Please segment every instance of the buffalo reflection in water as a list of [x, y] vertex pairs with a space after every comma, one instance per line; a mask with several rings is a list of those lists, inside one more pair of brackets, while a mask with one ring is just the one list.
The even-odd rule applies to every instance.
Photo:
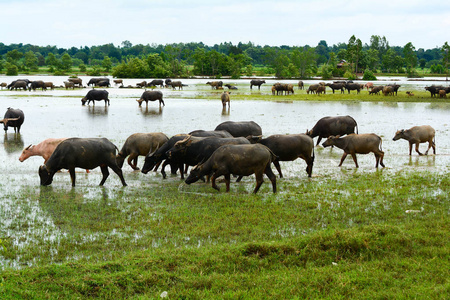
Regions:
[[11, 153], [20, 152], [23, 150], [24, 146], [24, 142], [22, 138], [21, 134], [17, 133], [5, 133], [4, 138], [4, 145], [6, 153]]

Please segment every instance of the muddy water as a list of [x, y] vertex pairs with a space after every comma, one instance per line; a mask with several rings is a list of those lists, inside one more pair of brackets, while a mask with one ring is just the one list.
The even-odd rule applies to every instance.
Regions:
[[[137, 132], [163, 132], [169, 136], [198, 129], [213, 130], [220, 122], [229, 121], [255, 120], [263, 129], [263, 135], [295, 133], [303, 133], [314, 125], [317, 120], [324, 116], [351, 115], [358, 123], [359, 133], [376, 133], [382, 137], [386, 168], [378, 171], [388, 174], [403, 171], [428, 171], [448, 175], [450, 163], [450, 105], [421, 103], [315, 102], [311, 101], [287, 102], [251, 101], [232, 101], [230, 111], [222, 111], [220, 100], [202, 100], [198, 96], [210, 93], [211, 89], [203, 84], [208, 80], [182, 80], [189, 85], [182, 91], [163, 90], [166, 107], [159, 108], [156, 103], [150, 103], [148, 109], [138, 107], [136, 100], [144, 90], [138, 89], [121, 89], [114, 87], [108, 89], [112, 105], [105, 107], [103, 102], [97, 102], [95, 106], [81, 106], [81, 98], [89, 89], [69, 91], [61, 90], [42, 92], [17, 92], [1, 91], [0, 96], [0, 108], [5, 111], [7, 107], [21, 108], [25, 113], [25, 122], [18, 136], [10, 128], [0, 141], [0, 236], [12, 237], [16, 246], [20, 247], [41, 239], [59, 240], [64, 234], [53, 223], [51, 216], [45, 214], [37, 203], [29, 203], [16, 197], [18, 191], [25, 189], [39, 191], [39, 177], [36, 169], [43, 163], [42, 157], [32, 157], [22, 163], [18, 161], [22, 149], [30, 144], [36, 144], [49, 137], [107, 137], [120, 148], [128, 136]], [[316, 156], [312, 180], [319, 180], [323, 178], [348, 177], [358, 173], [376, 172], [374, 155], [358, 155], [360, 168], [356, 169], [350, 156], [341, 168], [337, 167], [342, 153], [340, 149], [315, 147]], [[421, 156], [408, 156], [408, 143], [403, 140], [393, 142], [395, 130], [428, 123], [436, 129], [437, 155]], [[101, 179], [100, 169], [96, 169], [87, 174], [80, 169], [77, 173], [77, 189], [83, 189], [86, 199], [115, 197], [121, 188], [121, 183], [113, 172], [106, 182], [106, 188], [102, 189], [97, 186]], [[146, 187], [150, 188], [163, 186], [164, 182], [158, 173], [143, 174], [134, 171], [125, 163], [123, 168], [126, 181], [131, 186]], [[301, 160], [281, 163], [287, 181], [294, 182], [306, 181], [305, 163]], [[70, 191], [70, 176], [66, 171], [55, 175], [52, 187]], [[248, 80], [235, 81], [241, 93], [260, 93], [248, 89]], [[28, 231], [15, 231], [13, 222], [26, 222], [29, 227]], [[189, 192], [189, 187], [182, 184], [178, 178], [170, 177], [166, 180], [180, 182], [180, 192]], [[0, 266], [16, 266], [20, 261], [4, 261], [0, 260]], [[267, 80], [267, 84], [261, 88], [261, 93], [269, 93], [271, 81]], [[248, 192], [254, 188], [254, 179], [248, 179]], [[141, 156], [138, 165], [142, 166], [144, 160]], [[422, 144], [420, 149], [424, 152], [426, 145]], [[130, 80], [130, 85], [141, 80]], [[410, 83], [415, 87], [419, 83]]]

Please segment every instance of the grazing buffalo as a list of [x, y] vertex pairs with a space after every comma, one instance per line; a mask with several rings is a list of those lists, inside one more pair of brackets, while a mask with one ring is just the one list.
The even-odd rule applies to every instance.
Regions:
[[7, 83], [5, 82], [4, 82], [0, 83], [1, 90], [2, 89], [5, 87], [7, 87]]
[[136, 100], [139, 104], [139, 106], [141, 106], [143, 101], [147, 102], [146, 103], [146, 106], [148, 106], [148, 101], [154, 101], [159, 100], [159, 105], [160, 107], [162, 103], [164, 107], [165, 105], [165, 104], [163, 100], [163, 93], [160, 91], [146, 91], [141, 95], [140, 99]]
[[238, 88], [237, 87], [230, 84], [225, 84], [224, 86], [228, 87], [228, 89], [233, 90], [237, 90]]
[[303, 90], [304, 89], [304, 85], [303, 81], [299, 81], [298, 84], [298, 89]]
[[428, 142], [428, 148], [425, 153], [426, 156], [430, 148], [433, 147], [433, 153], [436, 154], [435, 145], [435, 130], [431, 126], [427, 125], [420, 126], [415, 126], [409, 129], [404, 130], [404, 129], [397, 131], [393, 139], [395, 141], [402, 139], [406, 139], [409, 143], [409, 156], [412, 152], [412, 145], [415, 144], [415, 150], [419, 155], [423, 155], [419, 150], [419, 144], [422, 143]]
[[123, 85], [123, 80], [121, 79], [114, 79], [113, 81], [115, 85], [119, 85], [119, 83], [122, 87]]
[[82, 88], [82, 79], [80, 78], [69, 78], [68, 81], [73, 83], [74, 88], [76, 85], [77, 87]]
[[226, 91], [221, 94], [221, 101], [224, 109], [226, 106], [228, 102], [228, 108], [230, 108], [230, 92]]
[[439, 90], [439, 97], [442, 98], [446, 98], [446, 91], [444, 89], [440, 89], [442, 90]]
[[266, 174], [271, 181], [274, 194], [276, 191], [276, 177], [271, 169], [271, 163], [275, 158], [274, 154], [266, 146], [259, 144], [245, 144], [243, 145], [225, 145], [218, 148], [207, 161], [196, 166], [185, 181], [188, 184], [194, 183], [204, 176], [212, 174], [211, 181], [213, 189], [220, 190], [216, 183], [216, 178], [220, 176], [224, 175], [226, 183], [226, 191], [229, 192], [230, 188], [230, 175], [249, 176], [255, 173], [256, 181], [256, 186], [253, 192], [256, 194], [263, 182], [263, 174]]
[[139, 83], [136, 83], [136, 87], [140, 88], [148, 86], [147, 85], [147, 81], [143, 81]]
[[104, 79], [106, 80], [102, 80], [98, 81], [96, 85], [99, 87], [110, 87], [110, 83], [109, 79]]
[[149, 87], [153, 87], [160, 86], [162, 89], [164, 86], [164, 81], [160, 79], [155, 79], [153, 80], [146, 85]]
[[382, 92], [384, 88], [384, 86], [375, 86], [369, 91], [369, 95], [375, 94], [377, 95], [381, 94], [379, 93]]
[[390, 84], [389, 86], [393, 87], [392, 88], [392, 96], [395, 92], [396, 97], [397, 95], [398, 90], [401, 86], [402, 85], [394, 84]]
[[174, 90], [175, 90], [177, 86], [179, 90], [184, 88], [182, 87], [184, 86], [188, 86], [181, 83], [183, 82], [179, 81], [172, 81], [168, 84], [171, 85]]
[[326, 94], [326, 89], [325, 85], [319, 85], [316, 90], [316, 94], [318, 95], [324, 93], [322, 94]]
[[305, 134], [309, 135], [312, 138], [318, 136], [317, 144], [318, 146], [322, 138], [327, 138], [332, 135], [339, 135], [341, 136], [347, 134], [355, 133], [355, 127], [358, 134], [357, 123], [353, 118], [349, 116], [338, 116], [334, 117], [328, 116], [322, 118], [316, 123], [312, 129]]
[[163, 160], [164, 162], [161, 171], [161, 175], [162, 173], [164, 179], [166, 178], [165, 167], [168, 164], [172, 164], [176, 166], [176, 169], [179, 169], [181, 174], [181, 178], [184, 179], [184, 172], [183, 165], [176, 163], [172, 161], [167, 157], [166, 152], [173, 147], [175, 143], [186, 138], [189, 135], [183, 134], [179, 134], [172, 137], [165, 143], [156, 150], [150, 153], [150, 152], [146, 155], [144, 164], [141, 170], [142, 173], [146, 174], [156, 166], [159, 165]]
[[66, 90], [70, 88], [74, 89], [74, 83], [70, 81], [65, 81], [63, 82]]
[[326, 86], [330, 87], [332, 90], [334, 95], [335, 91], [336, 90], [341, 90], [341, 94], [342, 94], [346, 91], [344, 91], [345, 85], [344, 83], [327, 83]]
[[116, 162], [116, 151], [117, 147], [106, 138], [68, 138], [60, 143], [56, 148], [51, 156], [45, 164], [39, 167], [40, 185], [51, 185], [54, 174], [61, 169], [68, 169], [71, 177], [72, 186], [75, 187], [75, 167], [86, 169], [93, 169], [100, 166], [103, 177], [99, 185], [103, 185], [109, 175], [108, 167], [112, 169], [120, 178], [123, 186], [127, 185], [123, 177], [122, 171], [118, 166]]
[[439, 90], [442, 90], [443, 88], [443, 86], [437, 86], [433, 85], [431, 86], [425, 87], [425, 90], [429, 91], [431, 93], [431, 97], [437, 96], [439, 94]]
[[309, 86], [306, 92], [308, 93], [306, 94], [312, 93], [312, 94], [316, 93], [317, 89], [319, 88], [320, 84], [313, 84]]
[[193, 136], [200, 137], [219, 137], [224, 138], [233, 137], [229, 132], [225, 131], [210, 131], [200, 130], [196, 130], [191, 132], [188, 134]]
[[14, 128], [14, 132], [20, 133], [20, 129], [25, 119], [23, 111], [19, 109], [8, 108], [4, 116], [4, 119], [0, 120], [0, 123], [3, 123], [5, 132], [7, 132], [9, 126]]
[[250, 83], [250, 89], [252, 89], [252, 86], [258, 86], [259, 91], [260, 90], [260, 86], [265, 83], [266, 83], [265, 80], [251, 80]]
[[42, 91], [46, 89], [44, 81], [38, 80], [40, 81], [33, 81], [31, 82], [29, 87], [29, 91], [33, 90], [34, 91], [39, 88], [43, 89], [42, 90]]
[[13, 90], [13, 89], [15, 90], [20, 89], [27, 90], [29, 82], [22, 80], [15, 80], [17, 81], [13, 81], [10, 85], [10, 88], [8, 89]]
[[242, 137], [236, 138], [233, 137], [229, 138], [205, 137], [198, 137], [188, 136], [184, 139], [177, 142], [166, 152], [166, 156], [173, 161], [179, 164], [184, 164], [188, 166], [194, 166], [205, 161], [213, 154], [215, 150], [224, 145], [251, 144], [247, 139]]
[[105, 82], [106, 80], [106, 83], [102, 83], [103, 86], [110, 86], [110, 79], [106, 78], [91, 78], [88, 83], [87, 85], [90, 86], [98, 86], [100, 82]]
[[94, 90], [90, 90], [86, 95], [86, 96], [81, 99], [82, 105], [85, 105], [87, 101], [87, 105], [89, 105], [92, 100], [93, 104], [94, 105], [95, 105], [95, 101], [99, 101], [104, 100], [105, 102], [105, 107], [107, 103], [109, 106], [110, 104], [110, 100], [108, 99], [108, 95], [109, 93], [105, 90], [98, 90], [92, 89]]
[[383, 96], [394, 95], [394, 88], [391, 86], [387, 85], [386, 87], [385, 85], [382, 91], [382, 93], [385, 95]]
[[350, 154], [354, 161], [357, 168], [359, 167], [357, 161], [356, 154], [367, 154], [373, 152], [375, 156], [376, 160], [376, 169], [379, 163], [382, 167], [386, 167], [383, 162], [384, 153], [381, 148], [382, 140], [378, 135], [372, 133], [370, 134], [351, 134], [343, 137], [335, 136], [330, 136], [322, 145], [325, 147], [331, 146], [335, 146], [345, 151], [341, 159], [339, 166], [341, 166], [347, 155]]
[[45, 89], [49, 88], [49, 89], [53, 90], [55, 87], [53, 83], [54, 82], [44, 82], [45, 88]]
[[128, 155], [128, 159], [127, 161], [131, 168], [135, 170], [140, 170], [137, 166], [138, 158], [139, 155], [145, 156], [149, 153], [157, 150], [161, 146], [168, 141], [168, 137], [164, 134], [159, 132], [160, 133], [136, 133], [129, 136], [126, 140], [123, 146], [116, 157], [117, 165], [122, 168], [125, 159]]
[[277, 95], [283, 95], [283, 91], [287, 95], [291, 93], [294, 94], [294, 88], [292, 84], [289, 84], [275, 83], [272, 88], [272, 94], [274, 94], [274, 89], [277, 93]]
[[361, 85], [356, 83], [351, 82], [347, 82], [345, 86], [346, 90], [347, 89], [349, 95], [351, 90], [357, 90], [358, 95], [359, 94], [361, 89]]
[[276, 159], [273, 162], [281, 178], [283, 177], [279, 161], [293, 161], [301, 157], [307, 164], [306, 172], [310, 178], [312, 176], [312, 172], [314, 160], [314, 142], [310, 136], [303, 134], [290, 134], [288, 135], [272, 135], [266, 138], [259, 140], [258, 143], [265, 145], [276, 155]]
[[215, 131], [219, 130], [223, 130], [228, 132], [234, 137], [242, 137], [262, 135], [262, 130], [260, 126], [256, 123], [253, 121], [245, 121], [237, 122], [231, 121], [227, 121], [218, 125], [215, 129]]
[[205, 83], [210, 85], [212, 89], [218, 89], [218, 88], [223, 86], [223, 82], [221, 81], [213, 81], [211, 82], [206, 82], [208, 83]]
[[165, 87], [169, 87], [169, 86], [172, 81], [170, 78], [166, 78], [168, 79], [165, 79], [164, 83], [165, 81]]
[[31, 145], [31, 144], [22, 151], [22, 153], [19, 158], [19, 161], [22, 162], [32, 156], [42, 156], [44, 159], [44, 165], [48, 160], [58, 145], [63, 141], [67, 139], [68, 138], [50, 138], [43, 141], [36, 145]]
[[372, 82], [368, 82], [363, 86], [368, 90], [374, 87], [373, 83]]

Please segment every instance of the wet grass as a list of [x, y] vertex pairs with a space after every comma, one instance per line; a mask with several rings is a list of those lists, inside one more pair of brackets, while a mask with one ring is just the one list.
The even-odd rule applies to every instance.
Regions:
[[165, 290], [169, 298], [192, 299], [243, 298], [247, 299], [280, 298], [420, 298], [443, 299], [448, 296], [450, 287], [449, 234], [450, 174], [436, 174], [432, 172], [400, 172], [387, 174], [381, 170], [371, 173], [347, 173], [338, 179], [332, 176], [317, 178], [294, 177], [278, 180], [279, 193], [273, 194], [267, 179], [257, 195], [253, 195], [254, 179], [249, 177], [239, 184], [232, 184], [231, 193], [217, 192], [203, 183], [186, 186], [175, 178], [170, 178], [162, 185], [158, 176], [139, 186], [117, 187], [55, 187], [28, 188], [5, 196], [0, 235], [3, 247], [0, 258], [4, 268], [0, 278], [0, 299], [82, 298], [135, 299], [159, 298]]

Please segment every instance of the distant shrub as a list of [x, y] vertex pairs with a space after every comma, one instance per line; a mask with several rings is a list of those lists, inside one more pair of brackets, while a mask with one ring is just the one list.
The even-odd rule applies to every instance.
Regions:
[[374, 74], [371, 70], [365, 70], [364, 74], [363, 75], [363, 80], [377, 80], [376, 76]]
[[343, 76], [349, 80], [353, 80], [357, 79], [357, 76], [351, 72], [350, 71], [346, 71], [344, 75]]
[[6, 71], [6, 75], [11, 76], [19, 75], [18, 74], [18, 67], [15, 65], [11, 63], [7, 62], [5, 65]]

